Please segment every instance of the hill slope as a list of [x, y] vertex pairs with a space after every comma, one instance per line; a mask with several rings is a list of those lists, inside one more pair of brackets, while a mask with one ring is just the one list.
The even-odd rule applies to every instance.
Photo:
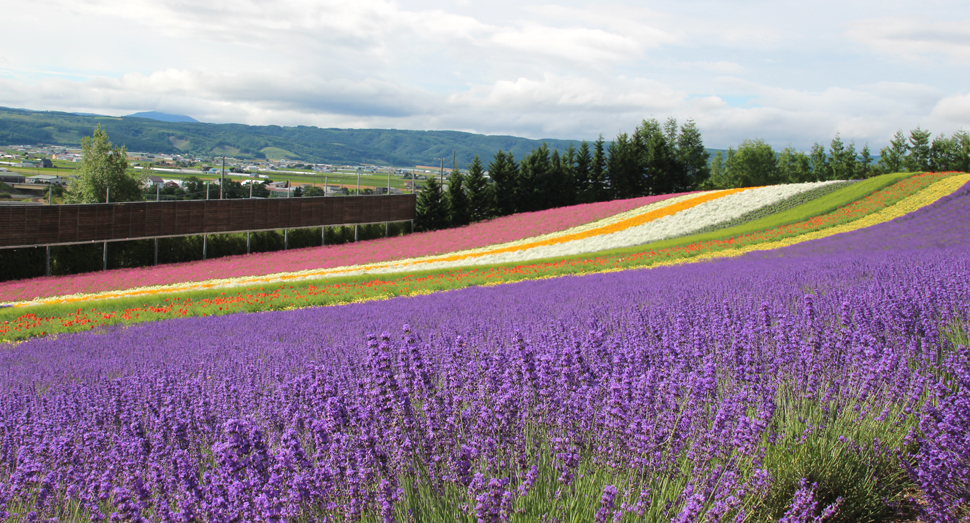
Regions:
[[114, 144], [127, 146], [130, 151], [208, 156], [228, 154], [242, 158], [267, 157], [289, 157], [317, 163], [354, 164], [366, 163], [403, 166], [437, 164], [436, 158], [445, 158], [448, 166], [454, 150], [459, 165], [463, 167], [477, 155], [487, 164], [498, 150], [512, 151], [518, 159], [545, 141], [551, 149], [566, 150], [571, 140], [534, 140], [510, 136], [493, 136], [454, 131], [423, 131], [380, 129], [324, 129], [306, 126], [292, 127], [157, 121], [140, 113], [123, 118], [48, 111], [33, 111], [0, 107], [0, 144], [50, 144], [75, 146], [100, 123]]

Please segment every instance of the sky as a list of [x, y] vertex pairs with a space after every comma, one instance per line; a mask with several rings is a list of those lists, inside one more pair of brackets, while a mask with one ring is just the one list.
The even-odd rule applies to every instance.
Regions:
[[151, 110], [190, 116], [204, 122], [262, 125], [450, 130], [540, 138], [591, 140], [631, 131], [645, 119], [695, 121], [707, 147], [724, 148], [759, 137], [774, 146], [807, 149], [816, 141], [827, 145], [834, 136], [879, 150], [899, 128], [906, 132], [918, 125], [936, 135], [970, 128], [970, 5], [965, 1], [827, 1], [805, 2], [743, 0], [594, 3], [520, 0], [398, 0], [0, 0], [5, 23], [0, 35], [0, 106], [117, 115]]

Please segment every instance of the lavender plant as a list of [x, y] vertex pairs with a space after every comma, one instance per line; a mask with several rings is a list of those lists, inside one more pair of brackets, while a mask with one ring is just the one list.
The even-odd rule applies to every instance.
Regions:
[[774, 252], [694, 265], [528, 282], [348, 306], [178, 320], [25, 342], [0, 351], [0, 519], [7, 521], [469, 521], [879, 521], [910, 517], [918, 510], [935, 522], [965, 518], [970, 491], [970, 355], [965, 336], [970, 314], [970, 206], [966, 187], [951, 197], [895, 222]]

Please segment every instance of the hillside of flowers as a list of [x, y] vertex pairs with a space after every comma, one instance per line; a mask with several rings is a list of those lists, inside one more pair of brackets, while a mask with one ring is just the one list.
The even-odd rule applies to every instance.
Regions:
[[[632, 209], [564, 229], [563, 224], [582, 216], [590, 217], [591, 209], [603, 212], [603, 204], [592, 204], [514, 216], [464, 227], [464, 248], [442, 255], [434, 253], [459, 244], [448, 240], [456, 231], [448, 230], [343, 246], [302, 249], [298, 254], [274, 253], [239, 258], [242, 269], [231, 267], [228, 259], [163, 267], [147, 268], [0, 283], [0, 298], [9, 301], [41, 300], [63, 295], [130, 295], [142, 288], [152, 295], [167, 286], [179, 291], [274, 281], [386, 272], [410, 272], [460, 266], [514, 262], [592, 252], [606, 248], [644, 244], [654, 240], [685, 235], [707, 226], [733, 220], [751, 212], [836, 183], [823, 182], [651, 197], [615, 202], [614, 210], [627, 207]], [[529, 236], [527, 231], [537, 230], [537, 226], [512, 228], [506, 222], [524, 223], [547, 219], [552, 225], [544, 225], [553, 232]], [[298, 257], [300, 264], [316, 268], [300, 270], [298, 265], [288, 265]], [[417, 256], [403, 256], [403, 252], [422, 253]], [[387, 242], [394, 242], [399, 248], [391, 248]], [[340, 266], [349, 259], [356, 263]]]
[[[301, 273], [251, 282], [256, 286], [239, 289], [239, 280], [229, 280], [230, 287], [179, 293], [179, 286], [127, 291], [114, 294], [122, 298], [97, 301], [90, 300], [106, 295], [67, 297], [49, 300], [57, 305], [0, 310], [0, 340], [10, 341], [62, 332], [75, 332], [119, 324], [130, 324], [175, 317], [220, 315], [244, 311], [277, 310], [318, 305], [327, 305], [413, 295], [478, 285], [492, 285], [529, 279], [598, 272], [735, 256], [754, 250], [767, 250], [868, 227], [897, 218], [952, 194], [970, 179], [967, 174], [931, 173], [906, 177], [861, 199], [824, 214], [815, 214], [818, 209], [830, 208], [839, 202], [836, 198], [821, 199], [730, 228], [711, 240], [711, 233], [658, 243], [615, 254], [557, 259], [533, 263], [450, 269], [439, 271], [340, 278], [307, 282], [299, 280]], [[695, 197], [679, 197], [656, 203], [594, 223], [541, 237], [548, 242], [569, 241], [590, 231], [603, 230], [609, 233], [619, 225], [650, 221], [645, 219], [681, 205]], [[479, 249], [462, 256], [450, 256], [443, 260], [453, 262], [482, 253], [515, 251], [505, 247]], [[527, 252], [537, 241], [533, 238], [507, 244]], [[864, 185], [874, 182], [885, 185], [884, 181], [870, 180], [855, 186], [865, 192]], [[443, 259], [431, 257], [424, 260], [439, 264]], [[843, 202], [855, 196], [850, 193], [841, 195]], [[800, 222], [788, 223], [799, 216], [809, 219]], [[421, 261], [400, 263], [403, 268]], [[711, 200], [711, 195], [702, 195], [701, 199]], [[789, 225], [771, 226], [775, 221]]]
[[107, 273], [93, 273], [0, 282], [0, 301], [16, 301], [65, 294], [88, 293], [206, 280], [330, 268], [441, 254], [504, 243], [556, 232], [607, 218], [678, 195], [662, 195], [580, 205], [508, 216], [458, 229], [450, 229], [348, 244], [257, 254], [159, 266], [114, 270]]
[[[970, 246], [970, 190], [965, 178], [941, 177], [892, 205], [879, 207], [877, 194], [841, 212], [864, 215], [853, 222], [830, 219], [842, 232], [704, 263], [539, 280], [332, 307], [180, 319], [31, 340], [0, 350], [0, 519], [11, 521], [465, 521], [616, 521], [965, 521], [970, 515]], [[861, 204], [880, 208], [863, 214]]]

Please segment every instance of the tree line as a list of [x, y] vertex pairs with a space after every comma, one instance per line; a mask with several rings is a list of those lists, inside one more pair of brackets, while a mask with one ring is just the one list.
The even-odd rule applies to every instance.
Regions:
[[706, 188], [729, 188], [791, 183], [859, 179], [893, 172], [954, 171], [970, 171], [970, 134], [963, 130], [957, 131], [950, 136], [938, 135], [931, 140], [931, 132], [918, 127], [906, 135], [899, 129], [887, 146], [881, 149], [878, 158], [874, 156], [866, 143], [858, 153], [854, 142], [844, 143], [838, 133], [827, 148], [816, 141], [808, 153], [796, 150], [790, 145], [777, 154], [770, 145], [759, 139], [745, 140], [735, 149], [730, 147], [724, 155], [717, 151], [710, 165], [710, 178]]
[[517, 161], [511, 152], [498, 151], [488, 166], [486, 179], [484, 166], [477, 155], [472, 161], [465, 176], [456, 167], [449, 176], [446, 190], [436, 178], [430, 178], [418, 197], [415, 224], [416, 230], [432, 230], [465, 225], [471, 222], [522, 212], [529, 212], [570, 205], [695, 190], [707, 182], [710, 173], [709, 156], [704, 147], [700, 131], [691, 119], [681, 126], [672, 117], [662, 124], [654, 119], [643, 121], [631, 134], [621, 133], [608, 146], [601, 136], [591, 144], [583, 140], [577, 149], [571, 144], [562, 154], [542, 144]]
[[713, 159], [705, 150], [700, 132], [692, 120], [680, 125], [671, 117], [661, 125], [657, 120], [644, 120], [631, 134], [621, 133], [606, 146], [602, 137], [591, 144], [584, 140], [577, 149], [571, 144], [562, 155], [542, 144], [517, 161], [511, 153], [498, 150], [488, 167], [486, 178], [483, 163], [476, 155], [465, 176], [455, 168], [450, 175], [446, 188], [435, 178], [430, 178], [418, 197], [415, 228], [423, 231], [454, 227], [515, 213], [535, 211], [576, 204], [697, 190], [733, 188], [792, 183], [860, 179], [887, 173], [907, 171], [970, 171], [970, 133], [961, 129], [950, 136], [933, 134], [918, 127], [906, 135], [900, 129], [876, 157], [866, 143], [858, 152], [854, 140], [846, 144], [837, 133], [828, 148], [816, 142], [808, 153], [789, 147], [777, 152], [762, 139], [744, 140], [735, 148], [715, 152]]

